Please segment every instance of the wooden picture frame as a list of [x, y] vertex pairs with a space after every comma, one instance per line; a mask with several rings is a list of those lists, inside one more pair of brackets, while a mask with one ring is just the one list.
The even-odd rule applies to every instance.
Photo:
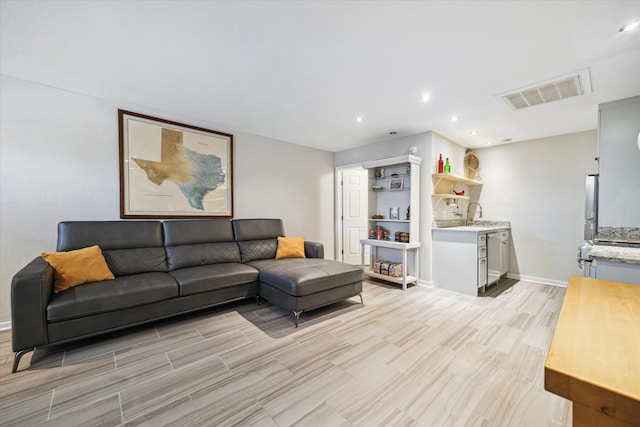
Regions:
[[118, 109], [120, 173], [120, 218], [233, 218], [233, 135]]

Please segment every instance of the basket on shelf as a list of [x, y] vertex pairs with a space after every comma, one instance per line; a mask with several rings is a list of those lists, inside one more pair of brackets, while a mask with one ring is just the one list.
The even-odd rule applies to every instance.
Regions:
[[482, 181], [479, 173], [480, 168], [479, 165], [479, 160], [475, 154], [473, 153], [471, 149], [467, 149], [465, 153], [466, 153], [464, 158], [465, 170], [467, 178], [479, 181]]

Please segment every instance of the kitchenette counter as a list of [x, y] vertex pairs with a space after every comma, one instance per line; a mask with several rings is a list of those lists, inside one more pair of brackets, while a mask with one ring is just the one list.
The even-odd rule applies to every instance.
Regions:
[[509, 230], [511, 227], [503, 226], [476, 226], [470, 225], [472, 226], [461, 226], [438, 228], [434, 228], [433, 231], [446, 231], [461, 232], [482, 233], [486, 233], [502, 231]]
[[482, 234], [504, 231], [510, 230], [510, 221], [474, 221], [469, 225], [456, 225], [433, 228], [432, 231], [462, 232]]
[[600, 242], [614, 242], [622, 244], [640, 244], [640, 227], [614, 227], [602, 226], [598, 228], [598, 232], [594, 240], [597, 245]]
[[497, 222], [491, 221], [474, 221], [465, 226], [462, 222], [451, 222], [445, 225], [440, 223], [438, 228], [432, 228], [433, 285], [437, 287], [478, 297], [479, 293], [485, 292], [487, 286], [495, 284], [509, 272], [510, 234], [510, 223], [506, 221]]
[[573, 401], [573, 426], [637, 426], [640, 407], [640, 342], [637, 338], [640, 321], [640, 286], [630, 284], [573, 276], [569, 282], [545, 364], [544, 386], [546, 390]]
[[612, 246], [600, 245], [596, 244], [591, 247], [590, 255], [592, 259], [611, 262], [618, 262], [630, 264], [640, 264], [640, 248], [636, 247]]

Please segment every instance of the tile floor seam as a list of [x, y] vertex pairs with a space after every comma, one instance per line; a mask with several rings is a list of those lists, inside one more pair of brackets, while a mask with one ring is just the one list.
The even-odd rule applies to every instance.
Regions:
[[120, 391], [116, 394], [118, 395], [118, 400], [120, 412], [121, 421], [120, 424], [124, 424], [126, 422], [123, 409], [121, 392]]
[[47, 415], [47, 420], [48, 422], [51, 418], [51, 414], [53, 406], [53, 404], [55, 396], [56, 389], [55, 388], [52, 392], [50, 401], [49, 408]]

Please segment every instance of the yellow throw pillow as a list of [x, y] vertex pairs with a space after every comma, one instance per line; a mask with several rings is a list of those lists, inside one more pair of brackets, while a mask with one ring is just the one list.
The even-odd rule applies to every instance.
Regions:
[[296, 237], [292, 238], [278, 237], [278, 244], [277, 248], [276, 259], [289, 258], [305, 258], [304, 243], [304, 237]]
[[54, 292], [58, 293], [71, 287], [90, 282], [115, 279], [114, 275], [109, 269], [105, 259], [99, 246], [95, 245], [87, 248], [65, 252], [54, 252], [52, 253], [44, 252], [40, 255], [54, 268]]

